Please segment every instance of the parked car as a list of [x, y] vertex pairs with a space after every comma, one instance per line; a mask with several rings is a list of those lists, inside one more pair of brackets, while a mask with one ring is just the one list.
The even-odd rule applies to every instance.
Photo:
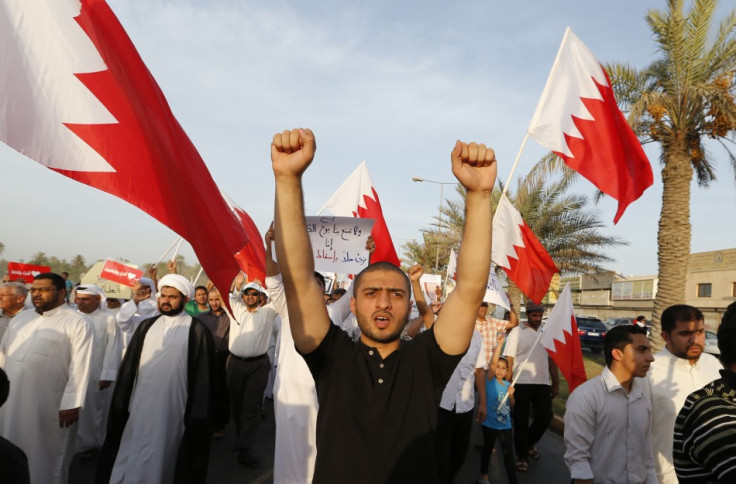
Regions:
[[576, 316], [576, 319], [581, 346], [581, 348], [587, 348], [596, 353], [601, 353], [603, 350], [605, 336], [609, 328], [598, 318], [587, 316]]
[[716, 356], [720, 355], [720, 351], [718, 347], [718, 342], [716, 333], [712, 331], [706, 330], [705, 335], [706, 333], [706, 338], [704, 350], [705, 352]]
[[610, 329], [617, 326], [625, 324], [633, 324], [634, 319], [632, 318], [608, 318], [608, 319], [604, 321], [604, 324]]

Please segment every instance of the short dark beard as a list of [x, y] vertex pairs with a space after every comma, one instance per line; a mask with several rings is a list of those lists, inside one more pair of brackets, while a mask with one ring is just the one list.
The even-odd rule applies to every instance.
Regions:
[[184, 306], [182, 303], [179, 307], [171, 309], [172, 310], [164, 310], [159, 307], [159, 310], [163, 315], [168, 316], [174, 316], [179, 314], [184, 310]]

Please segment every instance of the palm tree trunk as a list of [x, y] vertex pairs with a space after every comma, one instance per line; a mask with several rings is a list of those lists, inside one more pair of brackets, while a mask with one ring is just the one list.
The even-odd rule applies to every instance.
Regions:
[[693, 170], [683, 134], [666, 148], [665, 165], [662, 170], [663, 192], [658, 234], [658, 286], [654, 303], [652, 337], [653, 350], [659, 350], [665, 345], [661, 337], [660, 316], [665, 309], [674, 304], [684, 303], [686, 295], [685, 291], [690, 251], [691, 233], [690, 210], [690, 195]]

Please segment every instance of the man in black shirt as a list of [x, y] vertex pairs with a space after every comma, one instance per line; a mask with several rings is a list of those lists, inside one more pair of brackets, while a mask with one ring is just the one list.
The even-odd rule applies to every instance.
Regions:
[[457, 284], [433, 327], [409, 342], [402, 342], [400, 336], [410, 312], [410, 284], [406, 275], [395, 266], [385, 263], [372, 264], [356, 277], [351, 305], [362, 333], [359, 342], [354, 342], [341, 330], [330, 323], [322, 293], [313, 276], [314, 263], [304, 217], [301, 177], [313, 159], [317, 147], [311, 130], [299, 129], [276, 134], [270, 148], [276, 184], [275, 228], [277, 254], [282, 273], [293, 339], [315, 379], [319, 405], [314, 483], [437, 483], [433, 441], [437, 423], [437, 410], [442, 392], [455, 367], [468, 347], [474, 327], [475, 313], [485, 292], [490, 266], [491, 242], [491, 194], [496, 178], [495, 153], [484, 145], [456, 143], [451, 155], [453, 173], [467, 190], [465, 230], [457, 268]]

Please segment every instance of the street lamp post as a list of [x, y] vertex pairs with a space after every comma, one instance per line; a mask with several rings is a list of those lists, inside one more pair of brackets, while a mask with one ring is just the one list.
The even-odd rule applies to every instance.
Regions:
[[[417, 182], [423, 182], [432, 183], [440, 185], [440, 202], [438, 216], [438, 234], [441, 224], [441, 208], [443, 200], [443, 191], [444, 185], [454, 185], [456, 182], [443, 182], [426, 179], [419, 177], [412, 177], [412, 181]], [[435, 271], [438, 271], [439, 251], [439, 245], [438, 243], [436, 252]]]

